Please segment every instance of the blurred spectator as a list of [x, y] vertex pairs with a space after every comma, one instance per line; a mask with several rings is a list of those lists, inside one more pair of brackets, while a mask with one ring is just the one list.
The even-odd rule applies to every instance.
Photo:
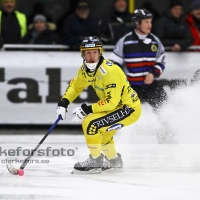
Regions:
[[114, 44], [123, 36], [127, 33], [133, 30], [133, 24], [131, 21], [131, 15], [128, 11], [128, 5], [127, 0], [114, 0], [114, 6], [110, 16], [108, 19], [101, 19], [99, 22], [100, 27], [101, 31], [101, 40], [106, 44]]
[[186, 19], [186, 21], [190, 28], [190, 30], [194, 39], [193, 44], [194, 45], [200, 45], [200, 0], [194, 0], [191, 5], [189, 9], [189, 13]]
[[57, 30], [56, 30], [58, 34], [61, 34], [62, 32], [62, 30], [64, 22], [68, 16], [74, 13], [75, 11], [78, 0], [70, 0], [69, 5], [69, 10], [61, 17], [60, 18], [57, 22], [56, 25], [57, 23]]
[[0, 12], [0, 23], [1, 25], [0, 30], [2, 39], [4, 44], [15, 44], [20, 42], [21, 38], [25, 35], [27, 31], [27, 27], [26, 16], [18, 11], [15, 10], [16, 2], [16, 0], [1, 0], [2, 8], [2, 9]]
[[154, 34], [159, 37], [164, 46], [171, 47], [172, 47], [172, 51], [176, 51], [176, 52], [180, 51], [184, 51], [185, 49], [191, 45], [192, 45], [193, 39], [188, 26], [184, 20], [182, 16], [183, 10], [182, 4], [180, 0], [172, 0], [170, 6], [170, 7], [165, 17], [163, 17], [156, 22], [153, 31]]
[[28, 32], [22, 40], [21, 43], [24, 44], [61, 44], [60, 39], [56, 33], [54, 31], [50, 30], [46, 20], [46, 17], [43, 15], [36, 15], [34, 18], [33, 22], [33, 26]]
[[48, 22], [52, 22], [51, 16], [50, 18], [45, 12], [45, 9], [43, 4], [41, 2], [37, 2], [33, 5], [33, 9], [32, 14], [27, 17], [28, 20], [28, 24], [31, 24], [32, 23], [35, 16], [39, 14], [44, 15], [46, 18]]
[[79, 0], [76, 6], [75, 13], [66, 18], [66, 19], [63, 26], [63, 34], [62, 32], [63, 38], [63, 43], [67, 45], [70, 45], [72, 51], [73, 50], [79, 50], [80, 43], [82, 42], [83, 38], [87, 36], [94, 35], [99, 36], [99, 31], [98, 24], [97, 20], [93, 19], [90, 15], [90, 8], [88, 2], [85, 0]]
[[149, 1], [145, 1], [142, 5], [141, 8], [146, 8], [147, 9], [153, 14], [152, 25], [154, 25], [156, 21], [160, 18], [160, 15], [154, 7], [154, 4], [153, 3]]

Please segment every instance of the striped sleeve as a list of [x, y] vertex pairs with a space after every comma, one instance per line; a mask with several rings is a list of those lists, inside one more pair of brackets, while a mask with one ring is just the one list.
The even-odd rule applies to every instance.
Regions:
[[131, 32], [127, 34], [124, 37], [120, 38], [116, 44], [112, 54], [110, 55], [109, 60], [114, 61], [112, 62], [116, 63], [121, 66], [124, 64], [124, 55], [123, 51], [124, 47], [124, 42], [125, 38], [131, 34]]
[[165, 68], [165, 50], [160, 40], [154, 35], [153, 35], [158, 44], [158, 50], [156, 56], [156, 62], [153, 68], [153, 73], [157, 78], [161, 75]]

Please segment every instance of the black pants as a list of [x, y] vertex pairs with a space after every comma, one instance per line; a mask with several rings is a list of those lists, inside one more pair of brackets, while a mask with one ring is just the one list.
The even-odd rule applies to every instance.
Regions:
[[152, 107], [156, 108], [156, 109], [161, 107], [163, 103], [167, 101], [167, 95], [164, 89], [159, 83], [157, 80], [154, 80], [152, 84], [148, 85], [138, 86], [132, 86], [132, 87], [137, 93], [142, 103], [146, 102], [150, 104]]

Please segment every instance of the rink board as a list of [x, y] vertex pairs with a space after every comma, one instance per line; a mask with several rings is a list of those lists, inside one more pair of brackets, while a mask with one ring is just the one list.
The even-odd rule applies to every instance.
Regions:
[[[82, 59], [79, 52], [1, 52], [0, 55], [1, 64], [0, 69], [0, 92], [1, 90], [0, 99], [1, 102], [0, 107], [1, 112], [0, 119], [0, 124], [50, 124], [54, 122], [57, 103], [61, 96], [64, 92], [70, 80], [76, 75], [78, 68], [82, 62]], [[182, 79], [189, 80], [193, 77], [194, 73], [199, 67], [200, 60], [199, 53], [190, 52], [186, 53], [170, 53], [166, 53], [166, 69], [160, 79], [165, 79], [169, 80], [174, 79]], [[59, 124], [72, 124], [71, 120], [72, 116], [71, 111], [78, 106], [85, 102], [90, 104], [96, 101], [96, 96], [91, 89], [87, 89], [70, 105], [67, 120]], [[105, 52], [104, 57], [109, 59], [110, 52]]]

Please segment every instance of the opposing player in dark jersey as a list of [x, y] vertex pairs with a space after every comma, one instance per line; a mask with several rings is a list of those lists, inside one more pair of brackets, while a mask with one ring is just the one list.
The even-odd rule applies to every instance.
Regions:
[[125, 66], [125, 70], [128, 80], [133, 88], [138, 94], [139, 97], [142, 102], [148, 102], [152, 106], [156, 108], [160, 107], [167, 98], [165, 90], [161, 87], [159, 83], [156, 79], [159, 78], [165, 68], [165, 51], [163, 45], [157, 37], [151, 33], [152, 23], [153, 14], [145, 9], [139, 9], [134, 12], [132, 19], [135, 29], [131, 32], [127, 34], [118, 41], [112, 54], [109, 59], [122, 66]]

